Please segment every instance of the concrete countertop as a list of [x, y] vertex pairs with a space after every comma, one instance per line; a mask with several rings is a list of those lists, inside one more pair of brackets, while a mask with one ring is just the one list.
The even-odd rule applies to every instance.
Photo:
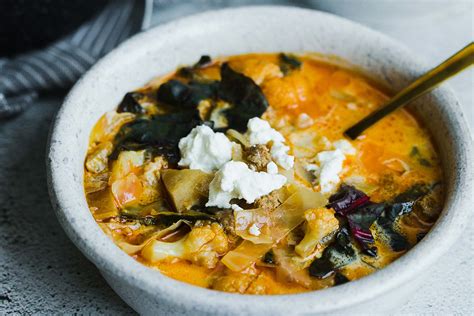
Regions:
[[[46, 185], [45, 156], [47, 135], [50, 123], [62, 100], [61, 96], [43, 97], [29, 110], [22, 115], [9, 121], [0, 124], [0, 314], [130, 314], [134, 313], [110, 288], [102, 278], [98, 271], [71, 243], [57, 222], [49, 202]], [[466, 315], [474, 313], [474, 276], [472, 271], [474, 249], [473, 221], [459, 241], [431, 270], [426, 282], [405, 305], [400, 307], [396, 314], [459, 314]], [[434, 66], [473, 39], [473, 1], [452, 1], [458, 4], [434, 16], [416, 19], [403, 17], [395, 24], [384, 21], [361, 21], [398, 39], [426, 58]], [[471, 129], [474, 127], [473, 108], [474, 75], [472, 69], [450, 81], [464, 107]]]

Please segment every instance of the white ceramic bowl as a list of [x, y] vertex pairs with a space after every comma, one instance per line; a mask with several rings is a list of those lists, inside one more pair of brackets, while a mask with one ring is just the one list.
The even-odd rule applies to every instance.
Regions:
[[173, 280], [136, 262], [122, 251], [103, 233], [90, 214], [83, 191], [83, 166], [90, 130], [104, 112], [114, 109], [125, 93], [144, 84], [155, 76], [167, 73], [179, 65], [193, 63], [203, 54], [214, 56], [239, 54], [253, 52], [317, 52], [336, 55], [353, 63], [396, 90], [427, 69], [414, 55], [401, 45], [381, 34], [349, 21], [324, 13], [288, 7], [245, 7], [200, 14], [157, 27], [132, 38], [97, 63], [71, 90], [58, 114], [51, 133], [48, 161], [50, 195], [60, 223], [74, 243], [100, 270], [113, 289], [135, 310], [144, 314], [168, 314], [283, 315], [378, 312], [395, 307], [411, 294], [423, 280], [422, 276], [455, 241], [467, 223], [472, 207], [472, 140], [458, 103], [450, 89], [444, 86], [415, 102], [414, 109], [432, 132], [443, 162], [447, 189], [446, 205], [438, 221], [431, 231], [420, 243], [401, 258], [384, 269], [359, 280], [324, 290], [295, 295], [261, 296], [238, 295], [204, 289]]

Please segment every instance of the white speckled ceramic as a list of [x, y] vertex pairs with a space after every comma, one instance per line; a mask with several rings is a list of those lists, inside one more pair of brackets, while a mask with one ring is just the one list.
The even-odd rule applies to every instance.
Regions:
[[104, 112], [114, 109], [125, 93], [144, 84], [154, 76], [164, 74], [180, 65], [194, 62], [203, 54], [214, 56], [258, 52], [317, 52], [337, 55], [353, 63], [395, 89], [401, 88], [426, 69], [420, 61], [404, 47], [383, 35], [346, 20], [319, 12], [287, 7], [246, 7], [200, 14], [149, 30], [130, 39], [100, 61], [72, 89], [59, 112], [51, 133], [48, 162], [50, 194], [60, 222], [73, 242], [100, 270], [113, 289], [135, 310], [144, 314], [172, 314], [189, 315], [212, 314], [239, 315], [297, 315], [378, 312], [399, 306], [423, 281], [424, 272], [455, 242], [468, 220], [472, 206], [472, 185], [473, 169], [472, 140], [459, 105], [451, 90], [445, 86], [418, 100], [414, 108], [431, 131], [439, 149], [446, 177], [447, 195], [444, 211], [433, 229], [420, 243], [401, 258], [384, 269], [362, 279], [329, 289], [296, 295], [262, 296], [236, 295], [199, 288], [170, 279], [138, 263], [123, 252], [102, 232], [91, 215], [85, 200], [83, 186], [83, 164], [91, 128]]

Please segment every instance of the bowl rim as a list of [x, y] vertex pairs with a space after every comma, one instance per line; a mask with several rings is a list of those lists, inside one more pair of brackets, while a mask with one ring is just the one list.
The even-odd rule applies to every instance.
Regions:
[[[68, 236], [75, 244], [101, 271], [118, 278], [131, 287], [137, 287], [155, 297], [157, 301], [165, 301], [183, 306], [188, 309], [206, 310], [210, 308], [224, 313], [238, 310], [256, 312], [263, 311], [312, 313], [333, 311], [369, 300], [401, 286], [421, 273], [440, 257], [461, 234], [464, 222], [471, 212], [467, 206], [472, 202], [472, 195], [455, 190], [450, 195], [440, 218], [432, 230], [437, 232], [428, 234], [425, 238], [407, 253], [383, 269], [361, 279], [342, 285], [322, 290], [303, 293], [272, 296], [244, 295], [215, 291], [194, 286], [166, 277], [157, 271], [148, 268], [137, 262], [121, 250], [97, 227], [91, 236], [85, 235], [81, 228], [71, 199], [65, 190], [69, 180], [64, 178], [64, 169], [60, 162], [67, 158], [61, 150], [61, 144], [67, 137], [64, 131], [67, 121], [73, 119], [67, 115], [90, 78], [107, 68], [126, 51], [136, 49], [136, 44], [145, 42], [153, 36], [158, 37], [171, 32], [176, 28], [237, 15], [244, 16], [248, 13], [264, 15], [310, 15], [316, 19], [329, 20], [334, 23], [356, 28], [374, 40], [400, 52], [402, 58], [413, 60], [412, 66], [419, 70], [425, 69], [424, 63], [403, 45], [385, 35], [354, 22], [320, 11], [284, 6], [249, 6], [210, 11], [182, 18], [156, 27], [132, 37], [104, 57], [85, 74], [81, 78], [69, 92], [52, 125], [48, 144], [47, 165], [49, 194], [58, 219]], [[473, 164], [469, 159], [472, 155], [472, 141], [470, 132], [457, 100], [450, 88], [444, 86], [431, 93], [442, 97], [451, 106], [457, 107], [451, 119], [459, 145], [458, 159], [463, 166], [463, 172], [457, 171], [460, 175], [455, 187], [462, 187], [466, 190], [472, 189]], [[182, 299], [185, 294], [186, 300]]]

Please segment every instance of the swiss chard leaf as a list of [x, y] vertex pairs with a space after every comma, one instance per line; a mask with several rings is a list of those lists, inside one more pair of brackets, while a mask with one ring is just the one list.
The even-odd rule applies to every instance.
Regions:
[[352, 234], [362, 248], [365, 253], [371, 256], [376, 256], [377, 250], [375, 246], [373, 246], [374, 238], [370, 229], [372, 225], [382, 213], [385, 208], [385, 204], [369, 204], [364, 206], [360, 207], [353, 212], [346, 215], [350, 228]]
[[179, 154], [178, 143], [181, 138], [186, 136], [194, 127], [202, 123], [199, 117], [197, 110], [178, 112], [154, 116], [150, 118], [141, 118], [124, 125], [115, 138], [115, 149], [111, 156], [112, 159], [115, 159], [120, 151], [127, 150], [140, 150], [145, 149], [150, 150], [152, 153], [163, 154], [171, 163], [179, 161]]
[[355, 247], [351, 242], [349, 232], [344, 226], [336, 235], [335, 239], [324, 251], [321, 258], [314, 260], [309, 267], [309, 273], [310, 275], [321, 279], [329, 276], [339, 269], [349, 264], [357, 259], [357, 253]]
[[350, 185], [342, 184], [339, 190], [329, 198], [329, 203], [325, 206], [328, 208], [332, 208], [340, 215], [344, 216], [351, 212], [357, 208], [366, 204], [369, 202], [369, 197], [363, 192]]
[[215, 98], [218, 85], [218, 83], [214, 81], [201, 83], [201, 82], [192, 81], [188, 83], [184, 83], [178, 80], [173, 79], [159, 86], [157, 93], [157, 100], [160, 102], [170, 106], [179, 110], [185, 108], [189, 109], [196, 108], [200, 101], [206, 99]]
[[410, 246], [406, 238], [399, 233], [396, 228], [396, 222], [399, 217], [412, 212], [415, 205], [419, 199], [429, 193], [432, 186], [420, 184], [421, 185], [416, 185], [395, 197], [391, 203], [386, 203], [383, 212], [375, 223], [380, 234], [380, 238], [395, 252], [403, 251], [409, 249]]
[[225, 115], [227, 118], [229, 123], [229, 127], [237, 130], [241, 132], [245, 132], [248, 120], [254, 117], [259, 117], [265, 112], [268, 107], [268, 102], [260, 87], [250, 78], [233, 70], [226, 62], [220, 67], [221, 79], [218, 91], [218, 97], [223, 100], [231, 104], [232, 108], [225, 110]]
[[432, 190], [433, 186], [424, 184], [416, 184], [406, 191], [400, 194], [396, 197], [395, 197], [393, 201], [394, 203], [409, 202], [413, 202], [430, 192]]
[[143, 94], [138, 92], [128, 92], [130, 93], [126, 93], [124, 97], [118, 107], [117, 110], [118, 113], [127, 112], [135, 113], [136, 114], [140, 114], [145, 113], [145, 109], [140, 105], [139, 101], [142, 97], [143, 99]]
[[379, 232], [379, 235], [382, 241], [388, 245], [393, 251], [398, 252], [403, 251], [409, 249], [409, 244], [406, 238], [396, 231], [394, 224], [394, 221], [389, 218], [384, 214], [380, 217], [379, 217], [375, 223]]
[[280, 54], [279, 55], [279, 61], [280, 69], [284, 75], [288, 74], [292, 71], [300, 68], [302, 63], [296, 57], [282, 53]]

